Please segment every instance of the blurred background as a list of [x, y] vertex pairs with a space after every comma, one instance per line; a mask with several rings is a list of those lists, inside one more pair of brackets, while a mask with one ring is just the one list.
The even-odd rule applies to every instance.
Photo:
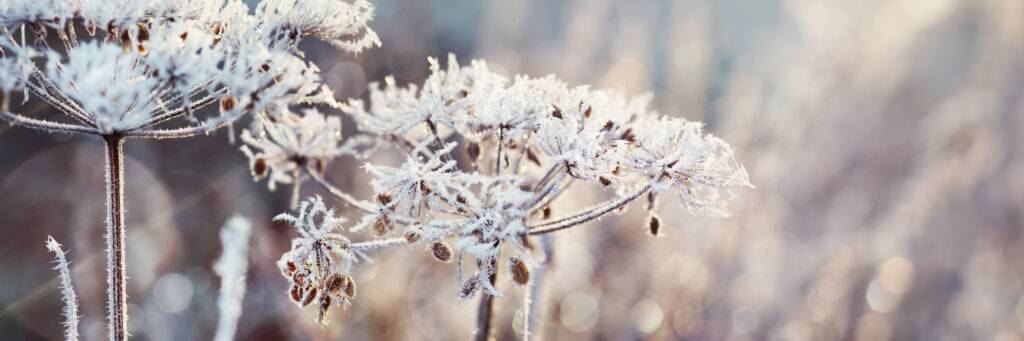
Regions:
[[[984, 0], [743, 1], [739, 0], [556, 0], [474, 1], [374, 0], [378, 13], [372, 24], [385, 45], [351, 57], [315, 41], [302, 46], [340, 98], [365, 96], [367, 84], [393, 73], [399, 84], [418, 83], [428, 74], [426, 57], [456, 53], [463, 64], [480, 57], [505, 74], [556, 75], [572, 84], [619, 89], [628, 94], [654, 93], [653, 110], [707, 123], [707, 130], [731, 143], [758, 189], [742, 191], [730, 218], [693, 218], [667, 196], [661, 206], [664, 236], [655, 239], [644, 233], [642, 204], [589, 226], [554, 234], [556, 255], [547, 280], [539, 334], [546, 339], [682, 340], [1024, 340], [1024, 34], [1024, 1]], [[332, 310], [330, 326], [322, 328], [285, 297], [286, 282], [273, 264], [295, 235], [290, 226], [271, 223], [269, 218], [287, 209], [288, 190], [271, 192], [251, 179], [245, 158], [223, 133], [181, 141], [128, 141], [127, 152], [129, 323], [135, 340], [209, 340], [216, 325], [218, 280], [210, 268], [220, 253], [219, 228], [236, 211], [254, 221], [246, 292], [237, 340], [467, 340], [473, 331], [476, 303], [456, 300], [455, 266], [435, 262], [419, 247], [382, 251], [375, 263], [357, 265], [358, 297], [347, 311]], [[4, 125], [0, 129], [0, 337], [6, 340], [60, 340], [61, 305], [50, 255], [43, 246], [47, 234], [66, 245], [82, 309], [81, 331], [87, 341], [105, 337], [102, 140], [36, 132]], [[522, 290], [502, 281], [506, 296], [497, 300], [496, 336], [503, 340], [520, 336]], [[328, 166], [330, 180], [365, 197], [369, 178], [353, 159], [343, 158]], [[554, 207], [557, 215], [611, 194], [585, 185]], [[41, 103], [27, 103], [42, 117], [53, 115]], [[397, 155], [378, 155], [375, 160], [397, 164]], [[305, 185], [303, 194], [322, 193], [313, 183]], [[346, 132], [354, 133], [354, 124], [346, 117]]]

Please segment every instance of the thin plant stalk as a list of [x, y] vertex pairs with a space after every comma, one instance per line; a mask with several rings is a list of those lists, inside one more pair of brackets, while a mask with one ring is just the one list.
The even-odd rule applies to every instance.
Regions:
[[124, 196], [124, 184], [123, 137], [119, 135], [104, 135], [106, 150], [106, 161], [105, 174], [107, 190], [106, 209], [107, 207], [106, 236], [107, 241], [108, 305], [107, 309], [109, 337], [110, 341], [122, 341], [127, 340], [127, 303], [125, 253]]
[[[474, 340], [479, 341], [484, 341], [488, 340], [492, 323], [493, 307], [494, 296], [490, 295], [485, 289], [481, 294], [477, 317], [477, 328]], [[497, 271], [495, 270], [489, 277], [489, 281], [493, 287], [496, 282]], [[489, 266], [494, 269], [497, 265], [496, 256], [495, 258], [491, 258]]]

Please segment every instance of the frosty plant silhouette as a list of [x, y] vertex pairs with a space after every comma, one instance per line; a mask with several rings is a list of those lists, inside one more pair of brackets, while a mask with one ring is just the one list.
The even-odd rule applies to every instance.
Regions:
[[[590, 222], [641, 197], [647, 197], [648, 230], [656, 236], [662, 224], [654, 213], [658, 195], [674, 191], [691, 213], [724, 216], [737, 188], [750, 186], [745, 169], [734, 161], [731, 148], [722, 140], [702, 133], [700, 123], [656, 115], [647, 110], [648, 96], [628, 99], [616, 92], [569, 86], [551, 76], [540, 78], [518, 76], [511, 80], [490, 71], [483, 61], [475, 61], [468, 67], [460, 67], [451, 55], [446, 69], [435, 59], [429, 59], [431, 74], [422, 86], [398, 87], [390, 76], [383, 86], [371, 84], [368, 103], [352, 99], [342, 107], [371, 143], [350, 138], [345, 144], [334, 138], [340, 130], [315, 111], [254, 124], [263, 135], [244, 130], [242, 152], [250, 158], [252, 171], [258, 181], [269, 173], [271, 189], [278, 178], [296, 182], [309, 177], [333, 195], [365, 213], [347, 232], [369, 231], [376, 238], [354, 244], [343, 233], [342, 224], [317, 196], [300, 205], [298, 218], [284, 213], [276, 218], [294, 224], [300, 236], [278, 263], [290, 284], [290, 298], [302, 307], [316, 303], [322, 323], [331, 301], [348, 303], [354, 295], [337, 295], [337, 288], [358, 281], [350, 276], [351, 263], [368, 257], [365, 251], [416, 243], [441, 262], [455, 262], [459, 287], [452, 291], [462, 300], [481, 295], [476, 334], [479, 339], [488, 338], [493, 298], [503, 295], [494, 285], [503, 267], [515, 285], [540, 285], [532, 274], [541, 272], [552, 251], [548, 242], [541, 241], [541, 258], [534, 255], [532, 238]], [[361, 143], [378, 147], [392, 145], [407, 152], [402, 165], [388, 166], [365, 162], [363, 168], [373, 176], [371, 200], [361, 200], [326, 181], [323, 166], [331, 157], [347, 154], [365, 161], [374, 148], [360, 152], [355, 147]], [[577, 181], [598, 183], [619, 195], [615, 199], [560, 218], [553, 218], [549, 205]], [[527, 321], [533, 320], [532, 295], [527, 295]], [[314, 215], [321, 215], [320, 224], [314, 224]], [[529, 322], [523, 337], [530, 338]]]
[[[374, 9], [367, 1], [262, 0], [253, 13], [239, 0], [159, 1], [104, 0], [48, 1], [0, 0], [0, 49], [0, 107], [4, 119], [15, 125], [46, 131], [100, 136], [106, 144], [108, 308], [110, 340], [126, 340], [125, 252], [123, 142], [131, 138], [170, 139], [209, 133], [252, 112], [252, 127], [241, 132], [241, 148], [256, 180], [266, 179], [269, 190], [290, 183], [294, 213], [274, 218], [294, 225], [299, 236], [278, 263], [289, 285], [287, 296], [301, 306], [315, 305], [320, 322], [327, 323], [330, 306], [352, 304], [358, 279], [351, 276], [352, 264], [369, 258], [372, 251], [411, 244], [420, 245], [440, 262], [454, 262], [459, 286], [451, 291], [462, 300], [480, 295], [476, 334], [479, 339], [489, 336], [493, 298], [503, 296], [494, 283], [506, 274], [518, 286], [528, 286], [525, 338], [529, 338], [536, 304], [532, 304], [552, 252], [546, 234], [590, 222], [646, 196], [649, 232], [657, 234], [662, 224], [654, 214], [658, 196], [673, 191], [693, 214], [728, 215], [728, 205], [739, 187], [750, 187], [746, 171], [733, 158], [732, 149], [720, 139], [702, 133], [700, 123], [660, 116], [647, 110], [648, 97], [627, 98], [617, 92], [570, 86], [550, 76], [506, 78], [489, 70], [482, 60], [463, 68], [451, 55], [446, 67], [430, 58], [431, 74], [422, 85], [397, 86], [393, 78], [371, 85], [368, 103], [356, 99], [337, 104], [315, 65], [304, 60], [296, 44], [306, 36], [324, 40], [341, 50], [356, 53], [381, 42], [367, 25]], [[372, 175], [373, 193], [363, 200], [334, 186], [324, 178], [331, 159], [348, 154], [364, 162], [363, 169]], [[616, 193], [616, 199], [554, 219], [549, 205], [577, 183], [596, 183]], [[315, 196], [299, 204], [301, 181], [310, 180], [364, 213], [350, 224]], [[35, 96], [63, 115], [56, 120], [44, 120], [9, 111], [11, 98], [20, 94], [23, 102]], [[354, 119], [361, 134], [342, 138], [340, 116], [309, 108], [310, 103], [339, 108]], [[407, 153], [401, 166], [368, 163], [370, 153], [390, 146]], [[370, 231], [372, 238], [354, 243], [344, 233]], [[68, 340], [78, 335], [69, 313]], [[210, 113], [202, 108], [219, 105], [219, 112]]]

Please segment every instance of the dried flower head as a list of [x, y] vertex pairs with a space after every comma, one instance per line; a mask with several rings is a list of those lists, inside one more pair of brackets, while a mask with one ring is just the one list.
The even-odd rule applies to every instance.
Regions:
[[277, 263], [284, 277], [289, 280], [289, 296], [298, 305], [304, 307], [319, 299], [317, 307], [319, 311], [318, 320], [322, 323], [327, 324], [325, 317], [332, 303], [348, 304], [355, 294], [355, 283], [348, 274], [354, 255], [347, 250], [350, 240], [338, 232], [346, 219], [334, 216], [334, 209], [328, 210], [320, 197], [317, 196], [301, 203], [298, 209], [299, 216], [284, 214], [276, 216], [273, 220], [287, 222], [293, 225], [300, 236], [292, 241], [291, 250], [282, 255]]

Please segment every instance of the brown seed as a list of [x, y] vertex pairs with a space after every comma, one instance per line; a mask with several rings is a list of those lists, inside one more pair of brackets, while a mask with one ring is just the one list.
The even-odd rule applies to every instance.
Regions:
[[232, 111], [235, 107], [237, 103], [237, 98], [233, 97], [225, 97], [221, 99], [220, 106], [221, 112], [228, 112]]
[[549, 206], [545, 206], [542, 210], [542, 218], [546, 220], [550, 218], [552, 213], [551, 211], [551, 207]]
[[476, 275], [464, 282], [461, 287], [459, 293], [459, 298], [464, 300], [470, 299], [475, 293], [479, 287], [478, 282], [477, 276]]
[[120, 39], [123, 45], [130, 45], [131, 41], [131, 37], [129, 32], [127, 29], [122, 31], [120, 35]]
[[551, 105], [554, 107], [554, 111], [552, 112], [552, 116], [559, 119], [563, 119], [563, 117], [561, 109], [557, 106], [555, 105]]
[[356, 285], [355, 281], [351, 278], [351, 276], [346, 275], [345, 278], [345, 288], [344, 292], [347, 297], [353, 298], [357, 295]]
[[376, 220], [372, 228], [372, 232], [375, 236], [379, 236], [385, 234], [393, 229], [390, 219], [386, 214], [381, 214]]
[[313, 288], [309, 288], [311, 289], [307, 292], [305, 297], [301, 303], [302, 306], [306, 306], [310, 304], [316, 298], [318, 291], [315, 287]]
[[265, 63], [261, 65], [261, 69], [264, 73], [269, 71], [270, 69], [270, 68], [269, 64]]
[[609, 121], [606, 122], [601, 131], [611, 131], [614, 127], [614, 122], [613, 122], [609, 120]]
[[631, 128], [627, 128], [620, 137], [621, 140], [625, 140], [629, 142], [629, 143], [633, 143], [636, 142], [636, 138], [634, 134], [633, 135], [632, 130]]
[[5, 111], [6, 109], [6, 93], [2, 91], [0, 91], [0, 111]]
[[509, 260], [509, 267], [512, 279], [516, 284], [520, 286], [525, 285], [529, 283], [530, 277], [530, 272], [528, 267], [526, 263], [517, 258], [514, 257]]
[[599, 181], [602, 185], [606, 187], [611, 185], [612, 183], [613, 182], [609, 179], [605, 177], [601, 176], [598, 177]]
[[90, 36], [94, 36], [96, 30], [95, 23], [93, 20], [89, 20], [87, 26], [86, 24], [86, 29], [87, 31]]
[[592, 107], [590, 106], [588, 106], [584, 113], [584, 118], [590, 118], [591, 116], [592, 111]]
[[433, 192], [432, 191], [425, 183], [421, 181], [419, 184], [420, 189], [424, 196], [425, 195], [429, 195]]
[[292, 284], [290, 289], [289, 292], [291, 299], [296, 302], [300, 302], [301, 298], [301, 289], [296, 284]]
[[326, 162], [322, 159], [315, 159], [314, 164], [315, 170], [321, 175], [325, 174], [326, 168]]
[[658, 236], [661, 227], [660, 220], [657, 216], [653, 215], [651, 215], [649, 219], [648, 228], [649, 229], [649, 233], [653, 236]]
[[390, 194], [386, 193], [381, 193], [377, 195], [377, 201], [382, 205], [387, 206], [392, 200], [392, 198]]
[[444, 263], [447, 263], [451, 261], [452, 256], [450, 248], [442, 242], [436, 242], [431, 246], [433, 256], [438, 260]]
[[527, 148], [526, 153], [528, 160], [538, 166], [541, 166], [541, 163], [537, 155], [533, 152], [532, 148]]
[[291, 261], [288, 261], [284, 267], [282, 267], [282, 272], [285, 277], [291, 277], [293, 274], [297, 269], [296, 265]]
[[145, 55], [149, 52], [148, 51], [142, 44], [138, 44], [137, 47], [138, 53], [141, 55]]
[[139, 30], [137, 36], [137, 40], [141, 42], [149, 40], [150, 36], [148, 28], [145, 24], [138, 24]]
[[332, 302], [332, 300], [330, 296], [326, 295], [322, 295], [321, 297], [320, 308], [321, 320], [325, 316], [329, 309]]
[[325, 291], [332, 295], [336, 295], [343, 288], [345, 283], [343, 283], [343, 277], [336, 273], [332, 274], [326, 282], [327, 283]]
[[185, 41], [187, 38], [188, 34], [187, 30], [186, 32], [184, 32], [178, 37], [183, 41]]
[[476, 161], [480, 154], [480, 148], [479, 144], [475, 142], [472, 142], [467, 146], [466, 151], [467, 155], [470, 161]]
[[219, 35], [222, 33], [223, 29], [223, 27], [221, 23], [219, 23], [215, 25], [213, 29], [213, 34], [215, 35]]
[[420, 239], [421, 237], [419, 233], [415, 231], [407, 230], [404, 235], [407, 242], [411, 244], [412, 243], [414, 243]]
[[252, 175], [257, 178], [261, 178], [267, 175], [268, 166], [266, 160], [262, 158], [258, 158], [253, 161], [252, 168]]

